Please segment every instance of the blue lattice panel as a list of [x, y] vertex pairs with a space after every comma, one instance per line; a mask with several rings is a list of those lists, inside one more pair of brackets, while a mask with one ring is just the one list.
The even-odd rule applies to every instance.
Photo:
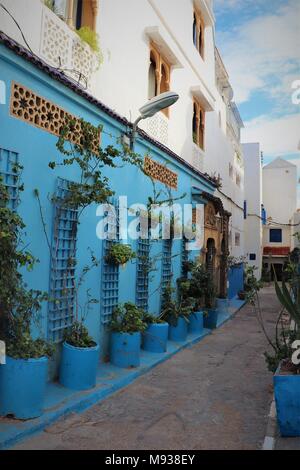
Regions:
[[63, 201], [68, 194], [68, 188], [70, 183], [66, 180], [59, 178], [57, 183], [54, 216], [54, 223], [51, 252], [50, 290], [49, 294], [52, 301], [49, 302], [48, 321], [48, 331], [49, 339], [55, 342], [61, 341], [67, 328], [71, 325], [74, 317], [75, 297], [75, 274], [78, 214], [78, 210], [68, 206]]
[[188, 241], [185, 237], [183, 237], [182, 242], [181, 259], [181, 275], [184, 276], [186, 275], [184, 268], [184, 264], [189, 261], [189, 253], [187, 249], [186, 250], [186, 245]]
[[[119, 267], [106, 262], [106, 257], [113, 243], [118, 243], [119, 227], [118, 221], [113, 214], [107, 214], [107, 225], [106, 229], [107, 235], [107, 239], [103, 240], [102, 247], [102, 260], [101, 297], [101, 321], [104, 325], [109, 323], [114, 309], [119, 303]], [[112, 202], [115, 206], [116, 210], [116, 214], [118, 217], [118, 207]]]
[[4, 149], [0, 148], [0, 174], [2, 181], [6, 187], [9, 193], [10, 198], [8, 203], [8, 207], [15, 211], [19, 200], [18, 190], [19, 182], [19, 171], [16, 167], [19, 161], [18, 153]]
[[149, 277], [148, 268], [150, 256], [150, 239], [139, 239], [137, 242], [137, 265], [136, 288], [136, 305], [148, 312], [149, 281]]
[[170, 239], [168, 240], [163, 240], [162, 255], [162, 275], [161, 282], [162, 294], [164, 291], [170, 283], [172, 279], [172, 240]]

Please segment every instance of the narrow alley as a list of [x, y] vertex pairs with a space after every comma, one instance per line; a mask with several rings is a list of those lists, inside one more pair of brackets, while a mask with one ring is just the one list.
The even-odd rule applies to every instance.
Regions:
[[[230, 321], [198, 344], [179, 353], [116, 394], [81, 414], [73, 414], [61, 420], [38, 435], [16, 446], [15, 449], [49, 449], [53, 450], [74, 449], [123, 449], [152, 450], [234, 449], [247, 450], [261, 449], [265, 435], [269, 410], [272, 397], [272, 374], [268, 372], [263, 353], [267, 348], [267, 342], [253, 311], [248, 304]], [[266, 326], [271, 332], [275, 324], [276, 316], [279, 307], [272, 287], [265, 287], [260, 294], [262, 308]]]

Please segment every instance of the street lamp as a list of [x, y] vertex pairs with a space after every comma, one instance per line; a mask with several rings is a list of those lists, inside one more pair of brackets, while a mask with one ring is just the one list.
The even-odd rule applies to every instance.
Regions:
[[179, 95], [177, 93], [169, 91], [170, 92], [165, 92], [155, 97], [150, 100], [143, 106], [139, 109], [140, 115], [133, 124], [133, 127], [130, 138], [131, 150], [133, 147], [134, 143], [138, 124], [141, 120], [149, 118], [153, 116], [158, 112], [173, 105], [179, 99]]

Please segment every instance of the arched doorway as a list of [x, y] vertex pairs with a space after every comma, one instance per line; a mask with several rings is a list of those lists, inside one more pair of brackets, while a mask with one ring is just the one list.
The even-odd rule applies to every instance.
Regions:
[[206, 256], [206, 266], [207, 272], [209, 272], [212, 277], [213, 278], [214, 278], [215, 258], [216, 250], [215, 245], [215, 241], [212, 237], [207, 240], [207, 244], [206, 249], [207, 247]]

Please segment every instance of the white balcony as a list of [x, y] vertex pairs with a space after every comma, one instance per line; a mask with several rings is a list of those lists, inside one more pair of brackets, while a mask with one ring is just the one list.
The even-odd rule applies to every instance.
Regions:
[[53, 66], [61, 68], [64, 72], [78, 82], [85, 88], [90, 88], [90, 84], [92, 73], [97, 69], [97, 61], [94, 53], [88, 44], [84, 43], [74, 31], [62, 20], [54, 13], [49, 9], [43, 6], [40, 40], [40, 56], [48, 63]]

